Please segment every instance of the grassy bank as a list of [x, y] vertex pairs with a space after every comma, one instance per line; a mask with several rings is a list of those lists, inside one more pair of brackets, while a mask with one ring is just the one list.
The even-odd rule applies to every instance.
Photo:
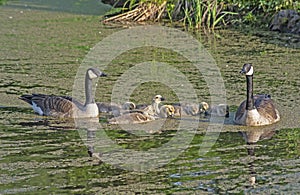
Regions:
[[300, 11], [300, 4], [298, 1], [288, 0], [262, 0], [258, 1], [254, 0], [139, 0], [141, 1], [133, 0], [127, 0], [123, 7], [114, 9], [109, 14], [115, 15], [105, 20], [107, 22], [112, 21], [116, 21], [120, 22], [125, 21], [133, 21], [142, 22], [151, 20], [152, 21], [158, 21], [164, 19], [171, 21], [181, 22], [188, 27], [198, 29], [203, 28], [210, 29], [214, 29], [220, 26], [245, 24], [254, 25], [262, 25], [268, 23], [272, 17], [273, 14], [282, 9], [292, 9]]

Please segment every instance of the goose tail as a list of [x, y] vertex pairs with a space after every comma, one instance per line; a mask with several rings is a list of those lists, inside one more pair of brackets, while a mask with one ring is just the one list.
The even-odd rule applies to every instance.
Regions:
[[44, 113], [43, 109], [39, 106], [38, 106], [36, 102], [35, 103], [33, 99], [35, 95], [36, 94], [28, 95], [30, 94], [26, 94], [21, 96], [18, 98], [26, 102], [31, 105], [35, 113], [39, 114], [40, 115], [44, 115]]
[[32, 105], [32, 97], [34, 96], [26, 94], [21, 96], [18, 98], [26, 102], [31, 105]]

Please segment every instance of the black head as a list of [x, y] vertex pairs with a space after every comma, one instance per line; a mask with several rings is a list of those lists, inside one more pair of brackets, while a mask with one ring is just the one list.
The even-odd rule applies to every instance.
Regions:
[[240, 72], [241, 74], [250, 75], [248, 76], [253, 75], [253, 70], [254, 72], [252, 64], [246, 63], [248, 64], [244, 64], [242, 70]]

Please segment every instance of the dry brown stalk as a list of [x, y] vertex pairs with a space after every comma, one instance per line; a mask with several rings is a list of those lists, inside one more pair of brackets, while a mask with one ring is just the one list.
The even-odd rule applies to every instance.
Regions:
[[164, 1], [162, 4], [158, 5], [156, 3], [150, 2], [142, 3], [139, 5], [134, 9], [125, 13], [120, 14], [115, 16], [113, 16], [104, 20], [103, 22], [107, 23], [108, 22], [129, 22], [133, 21], [136, 22], [153, 21], [157, 21], [161, 19], [166, 8], [167, 1]]

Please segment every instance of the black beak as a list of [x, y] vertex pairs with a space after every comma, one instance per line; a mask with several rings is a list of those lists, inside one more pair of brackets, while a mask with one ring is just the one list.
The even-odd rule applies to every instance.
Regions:
[[251, 70], [252, 65], [248, 63], [249, 64], [244, 64], [240, 72], [241, 74], [245, 74], [250, 70]]
[[99, 76], [102, 77], [106, 77], [108, 75], [106, 73], [102, 72], [101, 72]]
[[240, 72], [240, 74], [245, 74], [246, 72], [243, 68]]
[[164, 99], [162, 96], [161, 101], [165, 101], [165, 97]]

